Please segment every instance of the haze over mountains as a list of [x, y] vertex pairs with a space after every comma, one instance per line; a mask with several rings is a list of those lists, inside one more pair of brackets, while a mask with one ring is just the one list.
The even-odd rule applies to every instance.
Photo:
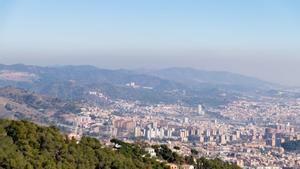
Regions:
[[44, 94], [65, 99], [76, 99], [74, 100], [84, 99], [88, 92], [94, 90], [99, 90], [109, 97], [116, 99], [125, 99], [149, 102], [165, 102], [169, 103], [180, 102], [190, 104], [198, 104], [199, 102], [215, 104], [228, 101], [238, 96], [242, 96], [248, 93], [254, 94], [260, 92], [264, 92], [279, 87], [277, 85], [254, 78], [227, 72], [222, 72], [206, 71], [189, 68], [171, 68], [159, 70], [139, 71], [127, 70], [123, 69], [115, 70], [102, 69], [92, 66], [70, 66], [44, 67], [19, 64], [15, 65], [0, 65], [0, 87], [10, 86], [22, 88]]
[[207, 84], [219, 86], [230, 86], [234, 87], [247, 89], [251, 90], [251, 88], [254, 89], [266, 89], [278, 86], [269, 82], [265, 81], [259, 79], [238, 74], [222, 71], [211, 71], [199, 70], [191, 68], [187, 68], [173, 67], [174, 68], [170, 68], [154, 71], [149, 72], [151, 75], [185, 84], [195, 87]]

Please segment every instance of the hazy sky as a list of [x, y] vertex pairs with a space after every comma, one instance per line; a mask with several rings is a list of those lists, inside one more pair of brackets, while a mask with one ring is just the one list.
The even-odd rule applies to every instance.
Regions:
[[282, 0], [179, 0], [85, 0], [0, 0], [0, 63], [8, 64], [19, 63], [44, 65], [81, 64], [89, 64], [104, 68], [161, 68], [175, 66], [185, 66], [211, 70], [223, 70], [240, 73], [283, 84], [300, 86], [300, 1]]

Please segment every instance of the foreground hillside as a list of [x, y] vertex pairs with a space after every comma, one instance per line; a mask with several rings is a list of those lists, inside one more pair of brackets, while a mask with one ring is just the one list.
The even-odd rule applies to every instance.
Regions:
[[[55, 127], [42, 127], [26, 121], [18, 121], [0, 120], [0, 168], [16, 168], [20, 169], [24, 168], [28, 169], [32, 168], [57, 169], [55, 168], [68, 169], [83, 169], [142, 169], [153, 168], [160, 169], [167, 168], [164, 163], [158, 162], [154, 159], [147, 158], [149, 156], [144, 156], [145, 152], [136, 144], [131, 144], [120, 142], [122, 146], [120, 150], [114, 150], [104, 147], [98, 140], [88, 137], [84, 137], [78, 142], [72, 139], [71, 140], [64, 136]], [[210, 169], [223, 169], [239, 168], [236, 166], [232, 166], [219, 160], [207, 160], [204, 158], [197, 160], [196, 168], [203, 169], [209, 168]], [[165, 157], [168, 153], [161, 151], [160, 156]]]
[[140, 157], [134, 158], [126, 157], [124, 154], [115, 152], [108, 148], [105, 148], [95, 139], [83, 137], [77, 145], [76, 140], [70, 140], [64, 137], [56, 128], [48, 127], [41, 127], [31, 123], [23, 121], [0, 121], [0, 168], [42, 168], [46, 169], [55, 168], [67, 169], [78, 168], [90, 169], [97, 168], [105, 169], [116, 168], [132, 169], [139, 168], [164, 168], [162, 164], [149, 159]]

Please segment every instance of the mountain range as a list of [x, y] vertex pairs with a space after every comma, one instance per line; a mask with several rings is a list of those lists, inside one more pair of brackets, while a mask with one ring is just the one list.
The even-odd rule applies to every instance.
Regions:
[[180, 103], [192, 105], [202, 103], [204, 104], [217, 105], [225, 103], [237, 97], [249, 95], [276, 89], [280, 86], [255, 78], [227, 72], [207, 71], [189, 68], [170, 68], [158, 70], [151, 70], [143, 71], [120, 69], [116, 70], [102, 69], [92, 66], [66, 66], [46, 67], [18, 64], [14, 65], [0, 65], [0, 87], [4, 87], [9, 86], [21, 88], [59, 98], [73, 100], [85, 100], [90, 91], [100, 91], [105, 95], [113, 99], [121, 99], [146, 102], [155, 103]]

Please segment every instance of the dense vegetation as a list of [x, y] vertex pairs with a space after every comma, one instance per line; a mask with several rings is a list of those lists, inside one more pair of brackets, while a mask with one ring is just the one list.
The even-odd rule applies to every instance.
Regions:
[[217, 159], [210, 160], [203, 158], [199, 158], [201, 159], [197, 159], [196, 162], [195, 169], [239, 169], [241, 168], [236, 165], [233, 165], [226, 162], [221, 161], [223, 160]]
[[290, 141], [282, 144], [282, 147], [287, 151], [300, 151], [300, 140], [296, 141]]
[[183, 164], [185, 162], [184, 158], [180, 156], [175, 152], [174, 152], [170, 149], [169, 149], [167, 145], [156, 145], [152, 147], [155, 149], [156, 154], [158, 157], [159, 158], [165, 160], [170, 163]]
[[198, 153], [196, 150], [192, 149], [191, 152], [192, 155], [183, 157], [174, 152], [165, 145], [156, 145], [154, 146], [153, 147], [158, 157], [159, 158], [164, 160], [170, 163], [181, 164], [189, 164], [195, 166], [195, 169], [239, 169], [241, 168], [236, 165], [233, 165], [223, 161], [219, 159], [215, 159], [211, 160], [204, 158], [203, 157], [198, 159], [194, 158], [196, 157]]
[[[114, 139], [110, 141], [119, 147], [115, 150], [101, 145], [99, 141], [95, 139], [87, 137], [83, 137], [79, 142], [73, 139], [69, 139], [61, 134], [57, 128], [53, 127], [42, 127], [26, 121], [20, 121], [0, 120], [0, 168], [7, 169], [38, 169], [42, 168], [47, 169], [153, 169], [164, 169], [166, 168], [165, 164], [150, 157], [143, 149], [150, 146], [145, 142], [131, 144]], [[181, 164], [187, 163], [193, 165], [198, 169], [238, 169], [238, 167], [224, 162], [218, 159], [210, 160], [204, 158], [196, 159], [192, 156], [183, 157], [172, 151], [165, 145], [153, 146], [157, 154], [157, 158], [160, 160], [172, 163]], [[192, 150], [194, 156], [197, 154], [195, 150]]]
[[75, 140], [71, 140], [65, 137], [54, 127], [41, 127], [25, 121], [12, 121], [2, 120], [0, 123], [0, 168], [10, 169], [11, 168], [27, 169], [34, 168], [54, 169], [58, 168], [65, 169], [74, 169], [72, 168], [85, 169], [130, 169], [141, 168], [145, 169], [155, 168], [159, 169], [165, 168], [163, 164], [159, 163], [152, 159], [142, 157], [136, 149], [130, 149], [130, 146], [127, 151], [113, 151], [112, 149], [103, 147], [98, 140], [84, 136], [79, 143]]

